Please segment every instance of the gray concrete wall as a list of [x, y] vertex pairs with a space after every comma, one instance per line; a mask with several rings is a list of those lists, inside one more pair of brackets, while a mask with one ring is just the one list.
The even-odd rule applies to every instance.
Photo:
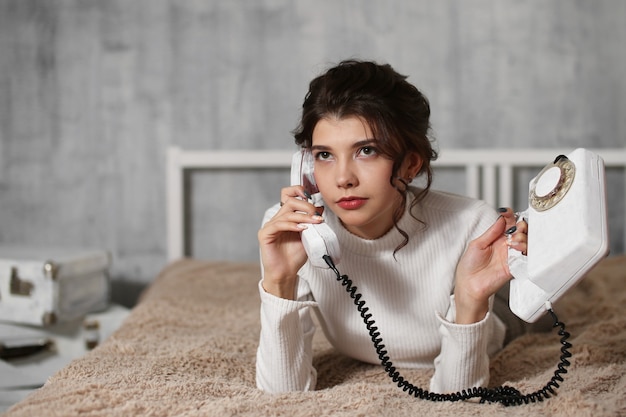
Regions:
[[[206, 149], [293, 149], [289, 131], [295, 126], [301, 102], [310, 79], [332, 63], [351, 56], [389, 62], [427, 94], [432, 104], [434, 133], [442, 147], [624, 147], [626, 140], [626, 2], [619, 0], [467, 0], [337, 1], [245, 0], [223, 1], [161, 0], [0, 0], [0, 243], [104, 247], [114, 255], [114, 279], [150, 282], [166, 261], [164, 154], [167, 145]], [[194, 191], [190, 204], [193, 222], [192, 254], [201, 258], [256, 260], [256, 232], [263, 209], [278, 198], [279, 189], [287, 180], [287, 172], [273, 171], [260, 173], [194, 173], [188, 180]], [[611, 207], [623, 237], [623, 181], [613, 172], [611, 186], [617, 196]]]

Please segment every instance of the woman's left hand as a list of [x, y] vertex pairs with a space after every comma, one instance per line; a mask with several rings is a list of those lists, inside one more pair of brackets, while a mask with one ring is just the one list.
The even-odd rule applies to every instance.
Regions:
[[478, 322], [484, 318], [489, 308], [489, 298], [511, 279], [511, 275], [508, 266], [508, 248], [511, 247], [525, 254], [527, 250], [527, 236], [528, 226], [523, 219], [516, 224], [516, 218], [512, 210], [507, 208], [496, 221], [488, 230], [469, 244], [468, 248], [457, 265], [455, 290], [456, 324], [468, 324]]

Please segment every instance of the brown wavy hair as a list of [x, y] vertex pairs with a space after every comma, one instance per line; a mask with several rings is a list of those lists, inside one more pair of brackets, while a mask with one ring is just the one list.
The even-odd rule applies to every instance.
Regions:
[[426, 195], [432, 183], [433, 174], [431, 164], [438, 156], [430, 136], [430, 106], [426, 97], [413, 85], [407, 81], [407, 77], [398, 73], [388, 64], [379, 64], [372, 61], [344, 60], [311, 81], [302, 106], [302, 115], [298, 127], [292, 131], [296, 144], [304, 148], [311, 148], [313, 131], [317, 123], [323, 119], [333, 117], [339, 119], [352, 116], [359, 117], [367, 122], [376, 140], [379, 153], [393, 161], [392, 175], [388, 181], [401, 195], [403, 204], [397, 207], [393, 217], [394, 226], [406, 240], [395, 250], [397, 251], [408, 243], [408, 235], [397, 226], [406, 205], [408, 187], [398, 187], [395, 180], [406, 154], [416, 153], [423, 163], [417, 176], [425, 176], [426, 184], [411, 205], [411, 215], [418, 220], [412, 212], [415, 205]]

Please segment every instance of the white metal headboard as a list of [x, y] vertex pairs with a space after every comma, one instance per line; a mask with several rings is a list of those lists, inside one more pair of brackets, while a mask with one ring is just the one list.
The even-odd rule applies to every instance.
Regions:
[[[247, 169], [289, 168], [294, 151], [268, 150], [244, 151], [240, 150], [226, 151], [213, 151], [185, 150], [172, 146], [167, 149], [166, 191], [167, 205], [167, 255], [169, 262], [184, 256], [185, 207], [184, 182], [184, 171], [191, 169]], [[517, 168], [543, 167], [559, 154], [569, 153], [562, 150], [547, 149], [541, 150], [517, 149], [513, 150], [486, 149], [443, 149], [433, 166], [448, 168], [464, 168], [466, 180], [466, 195], [484, 200], [494, 207], [513, 206], [514, 172]], [[626, 149], [590, 149], [604, 158], [606, 167], [626, 167]]]

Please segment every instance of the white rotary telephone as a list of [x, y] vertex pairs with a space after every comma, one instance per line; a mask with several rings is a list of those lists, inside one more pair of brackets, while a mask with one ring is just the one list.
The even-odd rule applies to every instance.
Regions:
[[[585, 149], [577, 149], [568, 155], [560, 155], [543, 169], [529, 184], [529, 207], [522, 215], [529, 225], [527, 257], [513, 249], [509, 249], [508, 263], [513, 277], [510, 288], [510, 308], [519, 318], [532, 323], [546, 312], [550, 313], [561, 337], [561, 358], [554, 375], [542, 389], [526, 394], [507, 386], [492, 388], [475, 387], [445, 395], [429, 392], [412, 384], [400, 374], [389, 358], [382, 337], [357, 288], [349, 277], [341, 274], [335, 265], [340, 261], [340, 250], [336, 236], [327, 224], [310, 224], [302, 233], [302, 241], [310, 262], [317, 267], [332, 269], [343, 287], [352, 299], [368, 330], [374, 347], [385, 370], [396, 385], [411, 396], [432, 401], [455, 401], [477, 398], [482, 402], [499, 402], [506, 405], [520, 405], [547, 399], [554, 393], [569, 365], [569, 334], [552, 309], [551, 303], [556, 301], [608, 253], [608, 240], [604, 162], [599, 156]], [[291, 185], [303, 185], [315, 206], [322, 202], [313, 177], [313, 159], [311, 153], [306, 151], [297, 152], [292, 158]]]
[[560, 155], [529, 182], [529, 207], [522, 215], [528, 222], [529, 231], [527, 257], [509, 248], [509, 266], [514, 278], [511, 282], [509, 305], [514, 314], [530, 323], [535, 322], [546, 310], [546, 304], [554, 302], [579, 281], [593, 267], [608, 254], [608, 234], [604, 162], [600, 156], [581, 147], [566, 155]]

